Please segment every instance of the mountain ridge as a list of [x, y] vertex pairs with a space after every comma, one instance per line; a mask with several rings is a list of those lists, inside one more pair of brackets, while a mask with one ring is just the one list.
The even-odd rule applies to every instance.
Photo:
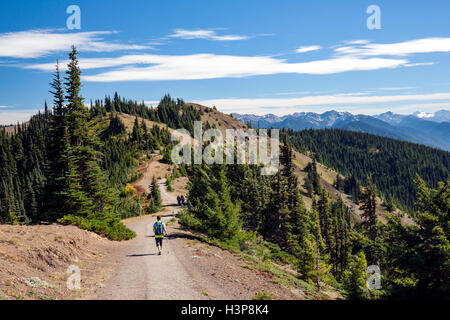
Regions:
[[331, 110], [322, 113], [306, 112], [301, 112], [279, 117], [275, 115], [271, 114], [260, 116], [249, 114], [244, 114], [232, 113], [232, 116], [240, 120], [244, 123], [250, 123], [253, 127], [270, 128], [282, 128], [298, 130], [311, 129], [337, 128], [353, 131], [370, 133], [391, 138], [422, 144], [441, 149], [450, 152], [450, 111], [446, 110], [441, 110], [434, 113], [425, 115], [419, 112], [408, 115], [397, 114], [390, 111], [377, 115], [354, 114], [347, 112], [339, 112], [335, 110]]

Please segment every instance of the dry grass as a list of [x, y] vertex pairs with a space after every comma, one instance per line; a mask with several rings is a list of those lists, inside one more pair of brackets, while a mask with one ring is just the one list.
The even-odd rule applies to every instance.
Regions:
[[[22, 226], [0, 225], [0, 299], [30, 299], [34, 300], [75, 299], [85, 299], [90, 298], [96, 288], [96, 284], [106, 281], [115, 263], [109, 254], [125, 244], [114, 242], [90, 232], [71, 226], [52, 225]], [[70, 274], [65, 272], [70, 265], [77, 265], [81, 270], [81, 289], [72, 291], [67, 288], [66, 282]]]

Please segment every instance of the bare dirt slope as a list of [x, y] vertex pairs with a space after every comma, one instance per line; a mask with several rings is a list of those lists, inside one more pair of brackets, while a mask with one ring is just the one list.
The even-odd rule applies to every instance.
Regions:
[[[74, 226], [49, 225], [33, 226], [22, 226], [0, 225], [0, 299], [89, 299], [93, 291], [107, 279], [116, 262], [111, 254], [122, 247], [124, 243], [114, 242], [90, 232], [82, 230]], [[72, 291], [67, 288], [66, 282], [70, 274], [65, 272], [70, 265], [78, 266], [81, 270], [81, 289]]]
[[247, 129], [248, 127], [239, 120], [234, 118], [227, 114], [221, 112], [216, 109], [208, 107], [193, 103], [186, 103], [192, 106], [203, 111], [203, 115], [201, 116], [201, 120], [205, 125], [207, 121], [211, 126], [215, 125], [218, 130], [219, 128], [224, 138], [226, 135], [225, 129]]

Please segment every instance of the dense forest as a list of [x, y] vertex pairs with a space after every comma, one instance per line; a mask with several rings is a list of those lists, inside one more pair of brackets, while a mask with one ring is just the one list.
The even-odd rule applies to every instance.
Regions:
[[312, 130], [295, 131], [287, 130], [293, 145], [298, 151], [305, 153], [311, 152], [318, 161], [349, 178], [355, 178], [360, 185], [367, 185], [367, 177], [370, 175], [386, 200], [393, 199], [396, 205], [410, 211], [413, 207], [416, 200], [416, 193], [414, 183], [414, 175], [418, 173], [428, 185], [435, 188], [439, 181], [446, 181], [450, 173], [450, 153], [445, 151], [417, 144], [387, 138], [370, 134], [337, 129]]
[[104, 116], [108, 112], [117, 113], [124, 113], [137, 116], [141, 118], [164, 123], [166, 124], [171, 128], [177, 129], [182, 128], [186, 129], [190, 132], [194, 132], [193, 127], [194, 121], [200, 120], [201, 111], [185, 104], [182, 99], [178, 99], [175, 101], [168, 95], [164, 96], [159, 103], [157, 108], [149, 108], [144, 102], [140, 103], [120, 97], [116, 91], [113, 99], [107, 95], [104, 100], [105, 101], [95, 100], [91, 105], [90, 109], [91, 117], [100, 116]]

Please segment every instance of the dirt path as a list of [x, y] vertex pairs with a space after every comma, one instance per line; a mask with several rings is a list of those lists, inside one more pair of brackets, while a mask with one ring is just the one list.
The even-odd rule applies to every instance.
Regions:
[[[152, 226], [155, 221], [155, 217], [147, 217], [126, 224], [138, 234], [122, 252], [123, 259], [105, 287], [97, 292], [97, 299], [147, 299], [156, 300], [169, 299], [191, 300], [206, 299], [201, 293], [201, 289], [194, 282], [175, 254], [180, 244], [175, 241], [164, 241], [163, 255], [158, 256], [154, 240]], [[165, 185], [165, 179], [161, 179], [159, 183], [164, 206], [173, 208], [173, 213], [162, 217], [167, 222], [179, 209], [175, 196], [167, 192]], [[168, 228], [169, 235], [173, 229]]]

